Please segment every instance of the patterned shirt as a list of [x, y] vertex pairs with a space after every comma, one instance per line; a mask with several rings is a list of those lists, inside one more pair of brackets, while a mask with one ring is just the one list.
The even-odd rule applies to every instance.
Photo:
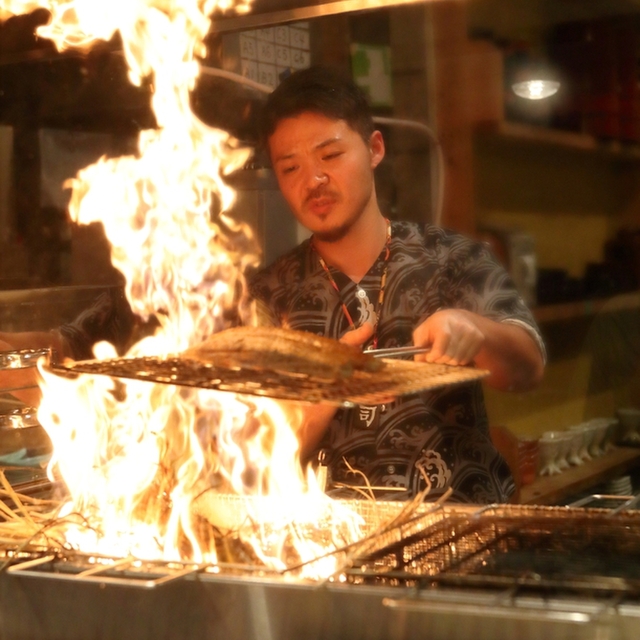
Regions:
[[[427, 474], [432, 487], [426, 499], [435, 500], [451, 487], [450, 501], [480, 504], [507, 501], [515, 487], [507, 464], [491, 443], [481, 384], [472, 382], [402, 397], [387, 405], [339, 409], [319, 445], [328, 468], [332, 487], [339, 495], [350, 495], [345, 487], [364, 486], [363, 473], [379, 499], [408, 499], [426, 486], [423, 474]], [[545, 352], [535, 321], [507, 275], [485, 245], [437, 227], [406, 222], [393, 222], [385, 294], [378, 325], [378, 349], [412, 344], [412, 331], [430, 315], [442, 308], [463, 308], [499, 322], [513, 322], [527, 329]], [[345, 303], [356, 325], [360, 325], [375, 308], [385, 261], [385, 250], [358, 285], [337, 269], [328, 267], [340, 291], [334, 289], [308, 239], [258, 274], [251, 282], [251, 293], [257, 302], [260, 322], [337, 338], [350, 328], [340, 303]]]
[[70, 353], [64, 354], [76, 360], [94, 359], [93, 348], [98, 341], [108, 341], [117, 348], [118, 353], [123, 354], [129, 345], [137, 320], [133, 313], [121, 287], [109, 287], [105, 289], [98, 287], [96, 295], [89, 306], [80, 313], [75, 319], [58, 327], [59, 332], [65, 341]]

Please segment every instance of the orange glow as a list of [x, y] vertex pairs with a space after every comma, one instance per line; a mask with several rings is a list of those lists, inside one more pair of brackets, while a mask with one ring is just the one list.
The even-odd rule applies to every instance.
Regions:
[[[70, 545], [90, 553], [158, 559], [184, 559], [213, 563], [217, 557], [213, 536], [202, 535], [196, 508], [222, 530], [233, 529], [268, 565], [283, 569], [292, 544], [298, 561], [310, 560], [326, 551], [328, 546], [353, 541], [358, 535], [358, 518], [326, 497], [311, 474], [306, 477], [299, 468], [294, 416], [284, 414], [278, 403], [216, 392], [85, 375], [70, 381], [42, 371], [44, 382], [39, 417], [55, 447], [48, 473], [63, 480], [71, 497], [61, 513], [69, 521], [65, 536]], [[145, 319], [154, 314], [161, 324], [155, 334], [133, 345], [128, 356], [160, 356], [182, 352], [223, 327], [223, 312], [237, 304], [245, 267], [258, 258], [231, 249], [223, 228], [239, 229], [234, 220], [222, 214], [217, 222], [211, 220], [212, 193], [227, 211], [235, 196], [222, 177], [242, 165], [250, 154], [226, 133], [204, 125], [189, 110], [189, 94], [198, 75], [197, 55], [202, 53], [210, 15], [217, 8], [247, 11], [248, 4], [208, 0], [117, 0], [33, 1], [0, 0], [0, 17], [47, 7], [53, 19], [37, 33], [54, 41], [59, 49], [88, 46], [97, 39], [107, 40], [119, 31], [131, 81], [138, 84], [150, 76], [153, 80], [152, 104], [159, 128], [140, 133], [137, 156], [101, 159], [69, 181], [71, 218], [82, 224], [101, 221], [112, 247], [112, 262], [126, 277], [126, 295], [134, 311]], [[94, 351], [97, 359], [117, 356], [112, 346], [101, 342]], [[311, 577], [336, 571], [330, 560], [308, 570]], [[224, 496], [243, 496], [240, 509], [225, 507]], [[320, 523], [330, 531], [329, 537], [318, 534]]]

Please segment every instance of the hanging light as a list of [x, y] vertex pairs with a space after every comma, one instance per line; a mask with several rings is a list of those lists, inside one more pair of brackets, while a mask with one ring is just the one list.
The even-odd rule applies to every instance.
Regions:
[[560, 87], [560, 82], [552, 80], [538, 78], [514, 83], [512, 86], [514, 93], [520, 97], [531, 100], [539, 100], [547, 98], [557, 93]]
[[511, 87], [515, 94], [520, 97], [529, 100], [541, 100], [552, 96], [557, 93], [560, 87], [560, 83], [556, 75], [546, 62], [538, 58], [539, 59], [530, 59], [517, 69], [513, 75]]

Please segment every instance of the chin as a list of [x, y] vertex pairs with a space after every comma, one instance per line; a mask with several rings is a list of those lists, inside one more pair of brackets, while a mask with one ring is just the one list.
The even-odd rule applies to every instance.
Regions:
[[346, 224], [328, 229], [325, 228], [315, 231], [314, 234], [317, 239], [322, 242], [329, 243], [337, 242], [343, 239], [349, 232], [351, 225]]

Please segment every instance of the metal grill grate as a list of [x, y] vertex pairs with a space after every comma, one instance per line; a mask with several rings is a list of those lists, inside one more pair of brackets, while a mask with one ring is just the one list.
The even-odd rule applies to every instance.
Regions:
[[[412, 587], [442, 586], [513, 589], [531, 588], [546, 593], [586, 593], [600, 596], [613, 594], [635, 601], [640, 599], [640, 511], [613, 514], [609, 510], [556, 507], [527, 507], [500, 505], [483, 509], [441, 507], [425, 504], [405, 515], [402, 504], [346, 500], [365, 520], [362, 539], [355, 544], [330, 552], [344, 554], [349, 568], [342, 570], [346, 583]], [[2, 552], [11, 574], [152, 588], [176, 580], [196, 575], [203, 577], [231, 577], [278, 580], [296, 576], [296, 566], [284, 572], [276, 572], [249, 558], [241, 563], [222, 561], [216, 566], [184, 562], [154, 562], [125, 558], [105, 558], [64, 550], [31, 549], [17, 552], [6, 549]]]
[[49, 365], [52, 371], [61, 374], [87, 373], [176, 385], [195, 387], [287, 400], [301, 401], [314, 403], [319, 402], [348, 406], [354, 404], [381, 404], [391, 397], [420, 392], [449, 385], [473, 381], [485, 377], [489, 372], [473, 368], [387, 359], [382, 360], [383, 367], [376, 371], [355, 370], [352, 375], [330, 379], [315, 377], [307, 374], [265, 369], [259, 371], [245, 368], [225, 368], [182, 358], [139, 357]]
[[[21, 550], [5, 547], [0, 549], [0, 557], [4, 560], [5, 568], [10, 574], [27, 577], [44, 578], [95, 584], [109, 584], [150, 589], [178, 580], [195, 576], [254, 578], [258, 579], [283, 580], [286, 573], [295, 577], [301, 565], [292, 566], [284, 571], [276, 571], [267, 567], [252, 553], [245, 553], [242, 561], [231, 562], [224, 559], [224, 554], [219, 553], [219, 564], [213, 565], [192, 562], [140, 560], [132, 557], [118, 558], [80, 552], [69, 549], [58, 549], [54, 550], [36, 545], [27, 545]], [[442, 507], [425, 503], [408, 511], [403, 503], [347, 500], [341, 504], [361, 517], [363, 522], [361, 539], [349, 545], [337, 548], [328, 548], [327, 553], [304, 564], [320, 561], [330, 555], [339, 555], [346, 563], [354, 556], [377, 549], [381, 543], [387, 544], [392, 540], [397, 542], [409, 535], [426, 529], [446, 517], [446, 511]], [[246, 513], [246, 497], [231, 495], [218, 496], [221, 504], [231, 511], [237, 510], [239, 514]], [[246, 545], [232, 537], [226, 537], [220, 544], [218, 551], [229, 545], [241, 545], [246, 552]], [[319, 531], [321, 537], [326, 538], [326, 533]], [[263, 508], [270, 508], [267, 500]]]
[[506, 505], [489, 509], [470, 516], [453, 516], [435, 524], [427, 530], [382, 548], [359, 561], [349, 578], [354, 582], [393, 584], [435, 583], [471, 586], [512, 586], [577, 590], [619, 592], [640, 596], [640, 512], [629, 512], [612, 515], [610, 511], [544, 507], [510, 507]]

